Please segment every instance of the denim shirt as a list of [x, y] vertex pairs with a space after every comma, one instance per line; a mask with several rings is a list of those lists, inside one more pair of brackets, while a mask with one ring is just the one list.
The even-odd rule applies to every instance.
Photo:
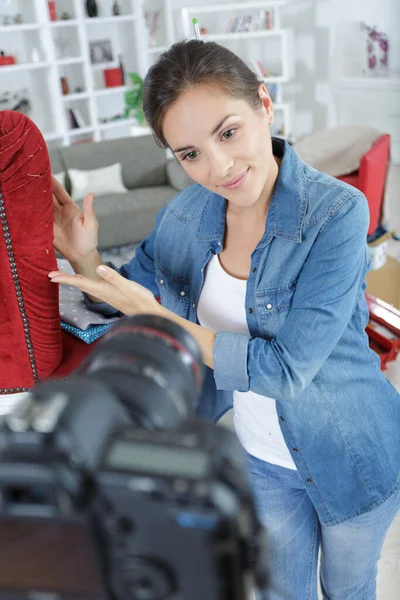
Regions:
[[[355, 188], [317, 171], [301, 161], [289, 144], [273, 139], [274, 154], [282, 159], [267, 218], [264, 235], [253, 252], [246, 294], [246, 310], [249, 335], [227, 332], [217, 332], [213, 354], [215, 370], [208, 369], [197, 411], [203, 417], [216, 420], [232, 406], [233, 390], [255, 392], [275, 399], [282, 433], [296, 466], [322, 522], [335, 524], [372, 509], [386, 500], [399, 487], [400, 447], [400, 396], [381, 372], [379, 357], [370, 350], [365, 330], [368, 320], [364, 281], [370, 262], [366, 239], [370, 213], [365, 197]], [[224, 198], [198, 185], [192, 185], [180, 193], [159, 213], [154, 230], [138, 247], [134, 259], [119, 269], [122, 275], [143, 285], [160, 297], [162, 306], [193, 322], [197, 322], [196, 310], [204, 279], [204, 271], [211, 256], [221, 251], [224, 239], [226, 202]], [[96, 305], [100, 311], [111, 314], [105, 305]]]

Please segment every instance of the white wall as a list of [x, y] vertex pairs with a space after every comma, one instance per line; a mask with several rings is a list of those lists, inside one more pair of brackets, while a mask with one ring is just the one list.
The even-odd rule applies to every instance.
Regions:
[[[370, 25], [375, 25], [389, 36], [390, 51], [389, 60], [392, 71], [400, 71], [400, 0], [302, 0], [294, 2], [285, 9], [284, 25], [293, 28], [295, 35], [295, 81], [286, 87], [287, 94], [292, 97], [294, 105], [293, 129], [296, 136], [301, 137], [314, 131], [337, 125], [337, 117], [335, 95], [340, 77], [347, 75], [361, 75], [364, 62], [364, 39], [359, 27], [360, 20]], [[376, 108], [385, 111], [385, 106]]]

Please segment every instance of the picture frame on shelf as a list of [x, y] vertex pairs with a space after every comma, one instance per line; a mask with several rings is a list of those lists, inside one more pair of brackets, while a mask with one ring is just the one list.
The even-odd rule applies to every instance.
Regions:
[[0, 92], [0, 110], [9, 110], [19, 112], [29, 116], [31, 112], [31, 102], [28, 88], [22, 88], [22, 89], [10, 91]]
[[100, 64], [110, 62], [114, 62], [114, 55], [112, 47], [111, 40], [107, 39], [89, 41], [90, 58], [92, 64]]

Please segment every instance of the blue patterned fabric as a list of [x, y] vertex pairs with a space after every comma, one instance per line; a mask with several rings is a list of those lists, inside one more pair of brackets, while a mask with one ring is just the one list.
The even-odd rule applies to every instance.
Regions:
[[77, 337], [83, 341], [88, 344], [92, 343], [102, 336], [106, 334], [112, 327], [113, 323], [101, 325], [93, 325], [89, 326], [86, 330], [82, 330], [64, 322], [61, 322], [61, 328], [71, 334]]

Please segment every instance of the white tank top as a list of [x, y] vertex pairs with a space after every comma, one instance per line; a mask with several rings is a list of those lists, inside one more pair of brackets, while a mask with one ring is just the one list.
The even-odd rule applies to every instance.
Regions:
[[[242, 392], [234, 391], [234, 424], [236, 432], [241, 443], [247, 452], [260, 459], [286, 468], [297, 469], [285, 442], [280, 428], [274, 399], [251, 392]], [[217, 254], [210, 259], [205, 272], [205, 280], [199, 300], [197, 317], [201, 325], [215, 331], [223, 331], [250, 334], [247, 325], [245, 306], [245, 301], [247, 281], [234, 278], [223, 270]]]

